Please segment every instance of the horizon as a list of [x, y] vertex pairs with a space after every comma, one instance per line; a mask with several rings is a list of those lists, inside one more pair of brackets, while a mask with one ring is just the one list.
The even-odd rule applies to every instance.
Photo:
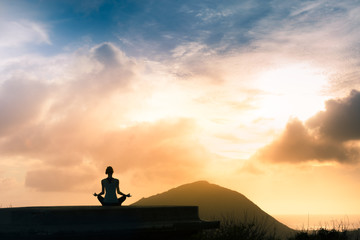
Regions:
[[[360, 227], [360, 214], [328, 214], [330, 213], [322, 214], [293, 214], [290, 213], [286, 214], [270, 214], [271, 217], [290, 228], [296, 230], [308, 230], [329, 229], [333, 229], [341, 231], [344, 229], [348, 230], [357, 229]], [[224, 187], [214, 184], [215, 183], [210, 183], [205, 180], [200, 180], [195, 182], [184, 184], [168, 190], [170, 190], [186, 185], [188, 185], [200, 182], [206, 182], [212, 185], [215, 185], [221, 188]], [[42, 206], [35, 205], [33, 206], [21, 206], [26, 208], [31, 207], [39, 208], [46, 207], [59, 207], [59, 206]], [[64, 205], [60, 206], [61, 207], [71, 206], [73, 207], [90, 206], [100, 206], [98, 205], [73, 205]], [[135, 206], [132, 204], [137, 203], [136, 208], [142, 204], [132, 201], [132, 203], [126, 206]], [[160, 194], [168, 192], [168, 191], [156, 194], [148, 197], [156, 197]], [[13, 208], [13, 206], [1, 206], [0, 204], [0, 208]], [[146, 200], [146, 198], [141, 198], [137, 200]], [[147, 204], [143, 206], [152, 206], [147, 203]], [[253, 203], [250, 198], [250, 203]], [[229, 189], [227, 190], [234, 191]]]
[[92, 194], [101, 190], [100, 180], [106, 178], [105, 170], [108, 165], [114, 167], [114, 177], [120, 179], [120, 191], [134, 195], [124, 205], [184, 184], [204, 179], [209, 182], [241, 193], [270, 215], [323, 214], [360, 215], [360, 194], [357, 190], [360, 181], [360, 82], [357, 75], [360, 62], [359, 43], [360, 37], [360, 4], [352, 1], [297, 1], [290, 3], [276, 0], [266, 1], [229, 1], [225, 3], [216, 1], [187, 0], [179, 2], [165, 1], [111, 1], [105, 0], [77, 1], [5, 0], [0, 2], [0, 116], [0, 207], [75, 205], [98, 205], [98, 201]]
[[290, 214], [288, 215], [273, 215], [274, 218], [281, 222], [285, 224], [289, 227], [296, 230], [317, 230], [322, 228], [325, 229], [333, 229], [338, 230], [345, 229], [349, 230], [354, 229], [358, 229], [360, 226], [360, 214], [350, 214], [346, 215], [338, 214], [313, 214], [315, 215], [307, 214]]

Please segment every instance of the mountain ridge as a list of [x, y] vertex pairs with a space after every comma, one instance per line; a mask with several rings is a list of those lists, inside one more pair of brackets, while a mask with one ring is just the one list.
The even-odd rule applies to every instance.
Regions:
[[285, 236], [292, 235], [295, 231], [272, 217], [241, 193], [209, 182], [204, 180], [194, 182], [181, 185], [164, 192], [145, 198], [143, 198], [131, 205], [137, 206], [162, 206], [172, 205], [187, 206], [192, 205], [199, 206], [199, 215], [201, 219], [208, 220], [222, 220], [229, 219], [234, 221], [247, 222], [261, 224], [270, 231], [275, 231], [278, 235]]

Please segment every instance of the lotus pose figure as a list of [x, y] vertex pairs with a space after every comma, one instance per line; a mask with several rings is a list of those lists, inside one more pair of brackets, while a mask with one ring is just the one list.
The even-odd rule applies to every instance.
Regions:
[[[119, 184], [119, 180], [115, 178], [112, 177], [113, 173], [114, 173], [113, 169], [110, 165], [109, 167], [107, 167], [105, 172], [108, 176], [108, 177], [102, 180], [101, 183], [102, 187], [102, 191], [98, 194], [96, 193], [92, 194], [97, 197], [100, 202], [103, 206], [121, 206], [121, 204], [125, 201], [127, 197], [131, 197], [131, 195], [129, 194], [125, 194], [120, 191]], [[118, 199], [116, 194], [116, 192], [117, 193], [122, 196]], [[104, 193], [105, 190], [105, 198], [101, 196], [104, 194]]]

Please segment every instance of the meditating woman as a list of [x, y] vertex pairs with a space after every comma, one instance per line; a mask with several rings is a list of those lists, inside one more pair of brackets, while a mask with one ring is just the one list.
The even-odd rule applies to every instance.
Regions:
[[[102, 191], [98, 194], [94, 193], [94, 196], [97, 196], [98, 199], [103, 206], [121, 206], [121, 204], [125, 201], [127, 197], [131, 197], [131, 195], [122, 193], [119, 188], [119, 180], [115, 178], [112, 177], [113, 173], [114, 173], [113, 168], [110, 166], [106, 168], [106, 172], [105, 172], [108, 176], [108, 177], [102, 180], [101, 183], [102, 187]], [[120, 195], [123, 197], [117, 198], [116, 192]], [[100, 195], [104, 195], [104, 189], [105, 191], [105, 198]]]

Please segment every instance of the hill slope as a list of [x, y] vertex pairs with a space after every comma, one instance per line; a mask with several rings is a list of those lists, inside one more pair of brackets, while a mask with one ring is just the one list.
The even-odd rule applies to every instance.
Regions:
[[199, 206], [199, 215], [201, 219], [206, 220], [230, 218], [244, 222], [250, 222], [255, 220], [257, 224], [263, 224], [263, 226], [270, 231], [276, 230], [276, 233], [283, 236], [292, 234], [294, 230], [279, 222], [261, 209], [242, 194], [232, 190], [204, 181], [199, 181], [193, 183], [182, 185], [163, 193], [152, 196], [147, 198], [143, 198], [131, 205], [140, 206], [169, 205], [178, 205], [182, 206], [187, 205], [192, 205]]

